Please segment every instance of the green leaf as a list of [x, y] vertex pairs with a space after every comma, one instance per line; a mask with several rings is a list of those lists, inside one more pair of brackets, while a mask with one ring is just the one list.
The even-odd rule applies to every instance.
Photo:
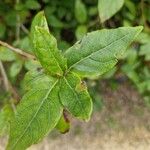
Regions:
[[39, 62], [40, 61], [32, 60], [26, 60], [24, 66], [28, 71], [34, 70], [40, 68], [41, 68], [41, 66]]
[[86, 85], [82, 82], [78, 76], [72, 73], [69, 74], [61, 79], [60, 82], [61, 85], [60, 86], [59, 96], [62, 103], [67, 110], [74, 116], [80, 119], [86, 120], [90, 120], [89, 119], [91, 115], [92, 109], [92, 101], [88, 93]]
[[150, 39], [150, 35], [147, 33], [141, 32], [137, 37], [135, 40], [137, 40], [135, 41], [143, 44], [149, 43]]
[[138, 73], [134, 70], [132, 65], [129, 65], [127, 64], [125, 65], [121, 68], [122, 70], [126, 75], [133, 83], [138, 84], [140, 80]]
[[40, 5], [37, 1], [33, 0], [27, 0], [25, 3], [25, 7], [28, 9], [34, 9], [32, 10], [40, 9], [41, 6]]
[[40, 11], [34, 18], [31, 25], [31, 40], [35, 39], [34, 38], [35, 27], [37, 26], [45, 28], [49, 33], [49, 30], [48, 26], [44, 13], [44, 11]]
[[75, 16], [78, 22], [82, 24], [86, 22], [87, 18], [87, 12], [86, 7], [82, 1], [80, 0], [76, 0], [75, 3]]
[[23, 66], [23, 62], [21, 61], [16, 61], [11, 65], [9, 73], [12, 78], [17, 76], [20, 72]]
[[59, 20], [56, 16], [52, 15], [50, 16], [48, 16], [47, 19], [49, 25], [56, 28], [60, 28], [64, 27], [64, 23]]
[[51, 84], [43, 89], [39, 83], [39, 89], [35, 88], [34, 90], [34, 88], [25, 94], [17, 108], [17, 110], [15, 116], [11, 122], [9, 142], [7, 146], [7, 150], [24, 150], [31, 145], [36, 143], [40, 141], [43, 137], [47, 135], [49, 131], [50, 131], [55, 127], [59, 120], [62, 114], [62, 106], [59, 101], [58, 92], [59, 92], [59, 88], [57, 84], [58, 80], [54, 79]]
[[136, 63], [138, 57], [137, 50], [138, 49], [132, 48], [131, 48], [127, 50], [126, 54], [126, 58], [127, 64], [131, 64], [131, 65]]
[[120, 10], [124, 3], [124, 0], [114, 0], [116, 1], [112, 0], [99, 0], [98, 3], [98, 7], [100, 19], [102, 23], [109, 19], [116, 13]]
[[79, 25], [81, 26], [78, 26], [75, 32], [77, 40], [78, 39], [79, 40], [83, 38], [83, 37], [87, 32], [87, 26], [83, 25]]
[[29, 53], [34, 53], [32, 52], [32, 48], [31, 45], [32, 47], [30, 39], [27, 35], [26, 37], [25, 37], [21, 39], [20, 38], [19, 44], [16, 40], [17, 44], [15, 45], [22, 50]]
[[44, 74], [43, 70], [39, 71], [35, 70], [31, 70], [33, 71], [29, 71], [28, 74], [27, 72], [24, 78], [22, 84], [22, 88], [23, 86], [24, 91], [28, 91], [34, 89], [32, 88], [36, 89], [39, 89], [39, 87], [42, 89], [46, 89], [47, 87], [51, 87], [53, 83], [54, 78], [46, 75]]
[[150, 43], [149, 43], [142, 45], [140, 48], [139, 56], [140, 54], [141, 56], [144, 55], [145, 56], [145, 60], [148, 61], [150, 60]]
[[2, 23], [0, 23], [0, 38], [3, 38], [5, 34], [6, 30], [6, 26]]
[[7, 132], [8, 134], [9, 124], [9, 123], [14, 114], [12, 108], [11, 109], [10, 104], [9, 106], [8, 104], [4, 106], [0, 113], [0, 136], [2, 136], [6, 134]]
[[70, 123], [68, 119], [64, 117], [66, 116], [62, 115], [59, 121], [56, 126], [56, 129], [60, 131], [61, 133], [65, 133], [69, 131], [70, 127]]
[[0, 60], [5, 61], [12, 61], [16, 60], [16, 56], [14, 52], [13, 52], [7, 48], [2, 46], [0, 46]]
[[122, 28], [114, 29], [105, 29], [96, 31], [89, 33], [85, 36], [84, 36], [82, 40], [78, 42], [66, 51], [65, 56], [67, 58], [68, 62], [68, 67], [81, 76], [86, 77], [97, 76], [102, 74], [106, 72], [112, 68], [117, 62], [117, 60], [124, 52], [129, 45], [141, 31], [143, 27], [120, 27]]
[[67, 63], [65, 58], [61, 55], [61, 51], [58, 50], [57, 46], [57, 42], [55, 38], [46, 30], [45, 29], [40, 27], [36, 27], [36, 29], [34, 33], [35, 38], [36, 37], [33, 41], [34, 48], [34, 52], [36, 56], [40, 62], [41, 64], [44, 68], [46, 70], [52, 75], [57, 75], [61, 76], [63, 75], [63, 71], [65, 71], [67, 67]]

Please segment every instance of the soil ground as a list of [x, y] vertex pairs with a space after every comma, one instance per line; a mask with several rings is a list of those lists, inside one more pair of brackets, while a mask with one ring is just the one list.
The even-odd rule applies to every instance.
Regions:
[[[97, 111], [93, 113], [93, 115], [88, 123], [83, 122], [79, 122], [78, 120], [71, 119], [72, 124], [71, 128], [69, 132], [65, 134], [60, 134], [56, 131], [54, 131], [46, 138], [40, 143], [29, 148], [29, 150], [150, 150], [150, 111], [144, 104], [142, 99], [133, 87], [127, 83], [124, 83], [117, 88], [117, 90], [112, 90], [108, 85], [104, 84], [101, 91], [102, 95], [102, 99], [104, 100], [104, 106], [101, 111]], [[4, 144], [6, 140], [2, 139], [1, 142], [0, 150], [4, 150]]]

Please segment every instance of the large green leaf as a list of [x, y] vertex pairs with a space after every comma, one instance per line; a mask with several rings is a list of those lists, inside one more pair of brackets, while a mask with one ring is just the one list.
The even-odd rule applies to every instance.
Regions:
[[66, 57], [68, 61], [68, 65], [69, 69], [73, 69], [73, 71], [85, 77], [97, 76], [102, 74], [111, 69], [117, 62], [117, 58], [121, 55], [123, 54], [127, 47], [141, 31], [143, 27], [120, 27], [122, 28], [114, 29], [105, 29], [92, 32], [87, 34], [82, 40], [78, 42], [66, 51], [65, 56]]
[[44, 88], [44, 89], [40, 87], [40, 83], [39, 85], [39, 89], [35, 88], [34, 90], [34, 88], [25, 94], [25, 95], [18, 106], [17, 109], [15, 116], [11, 122], [10, 133], [9, 142], [7, 148], [7, 150], [24, 150], [31, 145], [38, 142], [51, 130], [55, 127], [60, 118], [62, 114], [62, 106], [59, 101], [58, 92], [59, 92], [59, 88], [57, 84], [58, 80], [54, 79], [50, 85]]
[[98, 3], [98, 7], [100, 19], [102, 23], [110, 18], [117, 12], [120, 10], [124, 3], [124, 0], [99, 0]]
[[55, 38], [51, 35], [49, 31], [47, 22], [43, 11], [40, 11], [35, 17], [32, 23], [31, 30], [31, 38], [33, 46], [34, 52], [36, 56], [40, 62], [43, 67], [52, 75], [63, 75], [63, 72], [66, 68], [66, 61], [61, 54], [57, 47], [57, 42]]
[[63, 74], [63, 70], [64, 72], [67, 67], [66, 64], [66, 59], [61, 55], [61, 51], [58, 50], [57, 46], [57, 42], [55, 38], [45, 29], [40, 27], [36, 27], [36, 29], [34, 33], [34, 36], [37, 37], [33, 39], [34, 51], [34, 52], [36, 56], [40, 62], [41, 64], [44, 68], [46, 70], [52, 75], [57, 75], [62, 76]]
[[59, 96], [62, 103], [67, 110], [74, 116], [80, 119], [87, 120], [89, 120], [92, 110], [92, 101], [88, 93], [86, 85], [82, 82], [78, 76], [72, 73], [69, 74], [61, 79], [60, 82], [60, 87]]
[[29, 71], [28, 74], [27, 72], [22, 83], [23, 90], [26, 91], [32, 90], [33, 88], [35, 89], [39, 89], [39, 87], [42, 89], [44, 89], [48, 87], [51, 87], [53, 84], [54, 78], [50, 76], [45, 75], [43, 71], [44, 70], [39, 71], [35, 70], [31, 70], [33, 71]]

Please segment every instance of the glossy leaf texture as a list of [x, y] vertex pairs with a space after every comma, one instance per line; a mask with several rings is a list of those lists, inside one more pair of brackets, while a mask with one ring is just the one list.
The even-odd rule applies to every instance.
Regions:
[[124, 3], [124, 0], [99, 0], [98, 3], [98, 9], [101, 22], [102, 23], [109, 19], [116, 13], [120, 10]]
[[81, 81], [79, 77], [76, 74], [70, 73], [68, 75], [63, 77], [60, 81], [60, 87], [59, 96], [60, 100], [64, 107], [66, 109], [74, 116], [80, 119], [82, 119], [88, 121], [91, 115], [92, 110], [93, 106], [92, 105], [92, 101], [86, 87], [85, 83]]
[[55, 38], [45, 29], [40, 27], [35, 27], [34, 36], [37, 37], [33, 39], [34, 51], [34, 52], [36, 56], [40, 62], [41, 64], [47, 72], [51, 75], [55, 75], [62, 76], [63, 74], [63, 70], [64, 72], [67, 67], [67, 63], [65, 58], [61, 55], [61, 51], [58, 50], [57, 46], [57, 42]]
[[65, 52], [65, 57], [66, 57], [68, 61], [68, 65], [69, 69], [83, 77], [94, 77], [102, 74], [106, 72], [112, 68], [117, 62], [117, 60], [121, 54], [122, 55], [125, 51], [126, 49], [129, 45], [141, 31], [144, 28], [140, 26], [138, 27], [122, 27], [115, 29], [105, 29], [96, 31], [89, 33], [85, 36], [84, 36], [82, 40], [78, 42], [70, 48]]
[[[59, 89], [58, 84], [58, 80], [53, 78], [53, 80], [48, 81], [45, 87], [39, 83], [38, 88], [36, 88], [36, 85], [24, 95], [20, 103], [17, 108], [15, 116], [12, 120], [11, 122], [10, 131], [9, 144], [8, 142], [7, 150], [24, 150], [29, 147], [29, 146], [38, 142], [50, 132], [56, 125], [60, 118], [62, 114], [63, 109], [61, 104], [60, 104], [58, 95]], [[40, 77], [35, 79], [37, 81], [32, 81], [32, 83], [38, 82], [38, 79], [43, 80]]]

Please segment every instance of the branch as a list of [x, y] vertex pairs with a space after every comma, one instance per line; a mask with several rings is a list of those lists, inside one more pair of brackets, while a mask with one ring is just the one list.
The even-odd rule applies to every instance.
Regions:
[[[19, 41], [20, 39], [20, 24], [21, 26], [20, 21], [20, 17], [19, 13], [17, 13], [16, 18], [17, 22], [16, 23], [16, 40]], [[16, 0], [16, 5], [20, 3], [18, 2], [21, 0]]]
[[1, 45], [8, 48], [17, 53], [23, 56], [31, 59], [35, 59], [35, 56], [32, 55], [23, 51], [23, 50], [16, 48], [10, 45], [9, 44], [2, 41], [0, 41], [0, 45]]
[[9, 89], [9, 83], [5, 70], [1, 61], [0, 62], [0, 68], [1, 74], [3, 78], [4, 86], [6, 91], [10, 90]]
[[21, 29], [27, 34], [29, 34], [29, 32], [27, 28], [22, 24], [21, 25]]
[[3, 65], [1, 61], [0, 62], [0, 69], [4, 84], [5, 89], [8, 93], [9, 90], [10, 92], [16, 100], [19, 100], [19, 96], [15, 90], [14, 90], [12, 85], [10, 83], [7, 77], [7, 75]]

